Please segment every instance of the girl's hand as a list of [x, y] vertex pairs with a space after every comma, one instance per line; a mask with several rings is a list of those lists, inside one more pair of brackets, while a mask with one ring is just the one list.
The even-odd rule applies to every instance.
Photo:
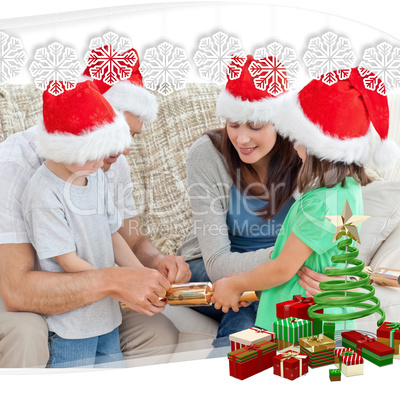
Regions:
[[237, 281], [238, 275], [232, 275], [219, 280], [213, 284], [213, 290], [214, 292], [211, 301], [216, 309], [222, 308], [223, 313], [227, 313], [231, 307], [233, 311], [238, 312], [239, 308], [239, 301], [241, 293], [237, 288]]

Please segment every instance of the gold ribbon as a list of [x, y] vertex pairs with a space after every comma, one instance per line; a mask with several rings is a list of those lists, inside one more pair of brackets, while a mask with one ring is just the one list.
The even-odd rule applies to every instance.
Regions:
[[315, 341], [318, 342], [322, 342], [324, 338], [324, 335], [322, 334], [318, 334], [320, 335], [313, 335], [309, 337], [307, 337], [307, 341], [311, 342]]
[[280, 361], [280, 376], [283, 377], [284, 377], [284, 361], [288, 359], [293, 358], [297, 359], [299, 362], [299, 375], [301, 378], [302, 374], [302, 359], [308, 358], [306, 356], [302, 355], [299, 354], [299, 352], [293, 351], [290, 351], [282, 353], [283, 358]]

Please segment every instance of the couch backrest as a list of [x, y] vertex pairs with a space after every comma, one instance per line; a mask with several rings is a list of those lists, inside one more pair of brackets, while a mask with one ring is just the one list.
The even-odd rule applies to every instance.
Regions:
[[[225, 123], [215, 116], [216, 100], [221, 89], [219, 85], [203, 83], [199, 84], [188, 84], [185, 89], [176, 92], [166, 97], [156, 94], [159, 104], [159, 112], [156, 122], [145, 125], [140, 135], [135, 136], [128, 160], [130, 165], [133, 185], [133, 195], [137, 205], [143, 225], [154, 244], [164, 253], [174, 253], [192, 226], [192, 216], [187, 193], [185, 161], [188, 150], [193, 142], [208, 129], [221, 127]], [[0, 142], [13, 133], [24, 130], [34, 125], [41, 113], [41, 92], [32, 85], [7, 85], [0, 88]], [[389, 100], [391, 114], [389, 135], [400, 144], [400, 95], [390, 95]], [[382, 176], [387, 180], [400, 180], [400, 162], [396, 168]]]
[[192, 215], [187, 191], [186, 174], [186, 157], [191, 144], [204, 133], [206, 129], [222, 127], [224, 122], [215, 116], [216, 99], [222, 87], [212, 84], [188, 84], [185, 88], [166, 97], [158, 94], [159, 110], [156, 122], [145, 125], [140, 135], [135, 136], [128, 159], [131, 169], [132, 180], [134, 184], [133, 195], [140, 212], [141, 220], [148, 232], [149, 237], [160, 250], [166, 253], [174, 253], [192, 227]]
[[0, 87], [0, 142], [4, 140], [8, 136], [14, 133], [22, 131], [36, 124], [42, 111], [42, 91], [38, 89], [33, 85], [5, 85]]

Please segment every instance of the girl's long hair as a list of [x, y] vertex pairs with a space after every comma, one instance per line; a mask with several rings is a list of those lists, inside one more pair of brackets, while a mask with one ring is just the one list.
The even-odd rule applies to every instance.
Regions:
[[312, 155], [308, 155], [298, 175], [298, 187], [300, 192], [304, 193], [312, 189], [323, 187], [330, 188], [340, 183], [342, 187], [345, 185], [345, 178], [350, 176], [363, 186], [369, 184], [372, 180], [366, 173], [364, 167], [356, 164], [355, 163], [349, 164], [342, 162], [334, 162], [326, 160], [322, 160]]
[[[267, 156], [268, 161], [267, 175], [263, 183], [252, 166], [243, 162], [240, 158], [236, 150], [230, 140], [225, 126], [224, 128], [209, 131], [205, 133], [210, 139], [215, 147], [225, 158], [228, 168], [229, 173], [235, 185], [243, 195], [249, 194], [255, 197], [269, 201], [265, 207], [256, 212], [264, 219], [267, 220], [275, 216], [286, 202], [289, 201], [297, 187], [297, 181], [298, 173], [301, 167], [301, 160], [295, 151], [292, 143], [278, 134], [276, 142], [274, 146]], [[252, 183], [246, 180], [249, 176], [256, 180], [260, 184], [264, 191], [260, 191], [260, 186], [256, 186], [258, 190], [253, 188]], [[249, 174], [242, 174], [246, 172]]]

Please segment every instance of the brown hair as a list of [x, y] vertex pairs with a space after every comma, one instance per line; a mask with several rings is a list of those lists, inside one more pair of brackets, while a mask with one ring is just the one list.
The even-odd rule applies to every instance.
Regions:
[[[261, 180], [252, 166], [243, 162], [229, 139], [226, 126], [223, 128], [210, 131], [205, 133], [209, 137], [216, 148], [224, 157], [228, 166], [228, 170], [233, 182], [242, 194], [246, 192], [261, 199], [269, 200], [269, 204], [256, 212], [265, 220], [270, 219], [275, 216], [286, 202], [289, 201], [297, 187], [297, 179], [298, 173], [301, 167], [301, 160], [298, 156], [291, 142], [278, 134], [276, 142], [274, 146], [268, 154], [268, 167], [265, 182], [261, 182]], [[256, 179], [265, 189], [262, 194], [251, 188], [251, 182], [247, 181], [248, 176]], [[241, 173], [247, 171], [247, 175]]]
[[312, 155], [307, 155], [306, 159], [298, 175], [298, 187], [300, 192], [303, 193], [316, 188], [325, 187], [330, 188], [340, 183], [342, 187], [345, 185], [345, 178], [349, 176], [354, 178], [359, 183], [363, 186], [372, 182], [371, 178], [367, 175], [363, 166], [360, 166], [354, 163], [348, 164], [341, 162], [333, 162], [326, 160], [322, 160]]

